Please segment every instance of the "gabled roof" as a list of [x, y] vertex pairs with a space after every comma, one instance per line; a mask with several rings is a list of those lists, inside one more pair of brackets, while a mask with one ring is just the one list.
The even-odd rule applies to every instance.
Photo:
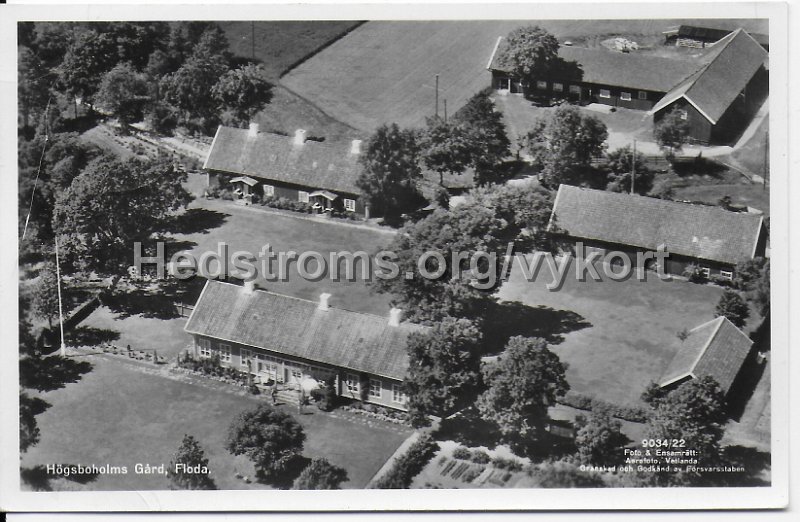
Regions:
[[692, 329], [664, 373], [660, 384], [661, 388], [688, 378], [699, 378], [710, 375], [718, 382], [724, 393], [728, 392], [750, 351], [753, 342], [738, 328], [725, 317], [719, 317]]
[[294, 145], [292, 137], [269, 133], [259, 133], [255, 136], [250, 136], [247, 129], [219, 126], [203, 168], [248, 176], [264, 180], [273, 180], [316, 189], [324, 189], [356, 195], [360, 193], [356, 183], [360, 170], [358, 161], [359, 155], [350, 152], [349, 144], [329, 144], [307, 139], [302, 145]]
[[653, 250], [663, 244], [668, 253], [712, 261], [733, 265], [753, 258], [762, 227], [763, 217], [755, 214], [731, 212], [720, 207], [683, 203], [642, 196], [561, 185], [556, 196], [551, 217], [550, 228], [575, 238], [590, 239]]
[[658, 112], [681, 98], [685, 99], [701, 112], [712, 124], [716, 124], [746, 86], [760, 67], [765, 64], [768, 54], [757, 41], [740, 28], [714, 44], [710, 60], [702, 69], [670, 91], [651, 109], [650, 113]]
[[[660, 92], [667, 92], [678, 82], [696, 71], [703, 64], [684, 58], [668, 58], [645, 53], [625, 53], [599, 48], [585, 48], [561, 45], [559, 49], [559, 56], [567, 62], [578, 62], [583, 72], [581, 82]], [[508, 66], [503, 63], [502, 57], [507, 44], [503, 38], [496, 47], [489, 66], [490, 70], [508, 72]], [[558, 79], [579, 81], [573, 78], [554, 78]]]
[[410, 333], [425, 331], [424, 327], [408, 323], [390, 326], [388, 318], [331, 307], [327, 311], [318, 309], [318, 303], [262, 290], [255, 290], [248, 295], [240, 285], [208, 280], [185, 328], [186, 332], [250, 346], [300, 358], [399, 380], [405, 377], [408, 364], [406, 342]]

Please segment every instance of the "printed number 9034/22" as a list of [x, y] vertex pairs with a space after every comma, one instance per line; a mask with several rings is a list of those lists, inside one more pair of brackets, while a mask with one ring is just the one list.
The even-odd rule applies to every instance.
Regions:
[[642, 439], [642, 446], [646, 448], [661, 448], [666, 447], [679, 448], [683, 448], [687, 445], [684, 439]]

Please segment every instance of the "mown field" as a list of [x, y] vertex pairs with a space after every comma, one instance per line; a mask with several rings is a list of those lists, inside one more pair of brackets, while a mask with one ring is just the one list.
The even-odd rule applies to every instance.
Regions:
[[[455, 112], [469, 97], [489, 84], [490, 77], [486, 67], [498, 36], [505, 36], [514, 28], [528, 23], [541, 25], [562, 40], [588, 41], [595, 37], [657, 35], [669, 27], [690, 22], [683, 20], [565, 20], [531, 21], [488, 20], [484, 21], [374, 21], [366, 23], [289, 72], [281, 81], [284, 85], [313, 102], [331, 116], [365, 132], [371, 132], [383, 122], [395, 122], [404, 126], [418, 126], [435, 111], [434, 85], [436, 73], [440, 75], [440, 112], [447, 99], [448, 112]], [[766, 32], [763, 21], [739, 21], [749, 29]]]
[[229, 40], [231, 52], [240, 57], [251, 58], [253, 54], [263, 65], [271, 79], [276, 79], [289, 68], [324, 45], [358, 25], [358, 21], [258, 21], [254, 22], [240, 21], [219, 22], [220, 27], [224, 30]]

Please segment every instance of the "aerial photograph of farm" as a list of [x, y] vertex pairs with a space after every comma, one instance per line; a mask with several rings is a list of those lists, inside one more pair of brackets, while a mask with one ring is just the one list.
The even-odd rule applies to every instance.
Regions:
[[769, 28], [767, 19], [194, 21], [20, 22], [17, 27], [20, 479], [23, 491], [764, 487], [772, 485], [770, 358]]

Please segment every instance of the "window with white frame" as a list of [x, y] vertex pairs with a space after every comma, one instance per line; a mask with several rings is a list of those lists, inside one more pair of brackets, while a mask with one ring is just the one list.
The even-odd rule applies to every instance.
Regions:
[[547, 82], [545, 81], [540, 80], [536, 82], [536, 85], [537, 89], [542, 90], [546, 90], [547, 88]]
[[230, 345], [224, 344], [219, 344], [218, 352], [221, 362], [231, 363], [231, 349]]
[[580, 94], [581, 92], [581, 87], [578, 85], [570, 85], [569, 88], [569, 92], [575, 94]]
[[198, 340], [198, 353], [201, 358], [211, 358], [211, 340], [202, 338]]
[[308, 203], [309, 201], [309, 193], [305, 191], [298, 191], [298, 201], [304, 203]]
[[630, 101], [632, 100], [632, 96], [630, 92], [624, 92], [624, 91], [620, 93], [620, 99], [623, 101]]
[[564, 87], [562, 83], [554, 82], [553, 85], [553, 91], [556, 92], [563, 92], [564, 88]]
[[606, 89], [600, 89], [599, 92], [599, 97], [602, 98], [610, 98], [611, 96], [610, 90]]
[[248, 368], [248, 362], [251, 361], [252, 357], [252, 353], [250, 350], [246, 349], [241, 349], [240, 354], [240, 363], [243, 368]]
[[702, 275], [707, 278], [710, 276], [710, 268], [706, 266], [699, 266], [698, 271]]
[[648, 99], [647, 92], [645, 91], [638, 91], [638, 99], [641, 100], [646, 100]]
[[263, 186], [263, 190], [264, 196], [274, 196], [275, 192], [275, 188], [273, 185], [265, 184]]
[[406, 404], [406, 395], [402, 388], [402, 385], [396, 384], [392, 384], [392, 402], [400, 404]]
[[349, 374], [349, 372], [346, 376], [346, 380], [345, 384], [346, 384], [347, 391], [354, 394], [358, 394], [360, 390], [359, 381], [358, 376], [354, 374]]
[[679, 110], [679, 116], [681, 120], [687, 120], [688, 118], [688, 111], [686, 110]]
[[346, 211], [354, 212], [356, 209], [356, 201], [352, 199], [349, 199], [345, 198], [344, 201], [344, 207]]
[[721, 277], [729, 281], [733, 281], [733, 273], [732, 271], [720, 270], [720, 277]]
[[375, 398], [380, 398], [382, 391], [382, 384], [380, 380], [374, 379], [370, 379], [369, 386], [369, 396]]

